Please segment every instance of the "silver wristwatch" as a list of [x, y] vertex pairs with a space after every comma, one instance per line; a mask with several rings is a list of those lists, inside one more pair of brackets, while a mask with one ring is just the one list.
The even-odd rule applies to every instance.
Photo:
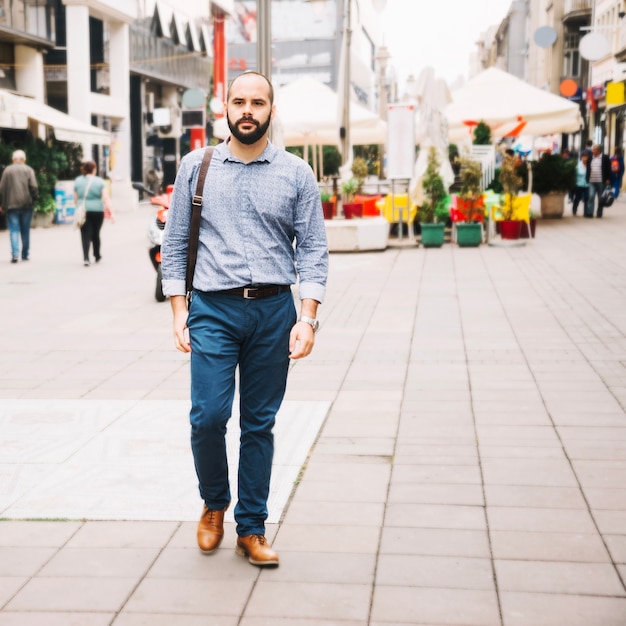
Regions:
[[304, 316], [301, 316], [298, 318], [298, 322], [304, 322], [310, 325], [315, 333], [318, 331], [319, 327], [319, 322], [317, 319]]

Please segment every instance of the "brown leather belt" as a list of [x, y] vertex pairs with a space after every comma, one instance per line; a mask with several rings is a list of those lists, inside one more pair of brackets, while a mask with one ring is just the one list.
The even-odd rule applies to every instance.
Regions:
[[273, 296], [290, 291], [291, 287], [288, 285], [263, 285], [259, 286], [249, 286], [236, 288], [214, 292], [212, 293], [241, 296], [245, 299], [259, 299]]

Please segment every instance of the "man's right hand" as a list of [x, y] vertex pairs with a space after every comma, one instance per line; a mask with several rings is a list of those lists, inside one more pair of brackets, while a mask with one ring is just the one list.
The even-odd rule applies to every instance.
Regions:
[[187, 323], [188, 312], [186, 298], [185, 296], [171, 296], [170, 301], [173, 313], [173, 327], [174, 331], [175, 347], [180, 351], [187, 353], [191, 352], [191, 343], [190, 345]]

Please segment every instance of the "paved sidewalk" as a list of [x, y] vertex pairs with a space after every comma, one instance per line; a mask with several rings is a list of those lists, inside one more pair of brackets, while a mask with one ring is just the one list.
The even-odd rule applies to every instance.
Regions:
[[32, 231], [32, 261], [11, 266], [7, 232], [0, 236], [0, 626], [400, 626], [624, 626], [626, 616], [626, 205], [621, 199], [599, 221], [573, 217], [539, 223], [536, 240], [517, 248], [498, 247], [423, 249], [395, 242], [383, 253], [332, 254], [328, 300], [319, 311], [322, 324], [313, 356], [293, 366], [282, 416], [284, 466], [303, 470], [297, 478], [277, 467], [292, 496], [275, 500], [268, 534], [282, 557], [279, 569], [261, 571], [234, 554], [235, 528], [229, 521], [223, 546], [213, 557], [202, 556], [196, 548], [193, 506], [199, 508], [187, 440], [188, 358], [172, 349], [169, 305], [153, 301], [154, 273], [147, 257], [146, 228], [152, 213], [147, 206], [104, 226], [102, 263], [83, 268], [78, 232], [70, 225]]

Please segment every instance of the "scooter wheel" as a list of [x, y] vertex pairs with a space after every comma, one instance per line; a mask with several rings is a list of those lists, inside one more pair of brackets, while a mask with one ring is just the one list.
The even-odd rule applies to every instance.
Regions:
[[155, 299], [159, 302], [163, 302], [166, 300], [166, 296], [164, 295], [162, 285], [162, 276], [161, 265], [159, 264], [157, 271], [157, 275], [155, 293]]

